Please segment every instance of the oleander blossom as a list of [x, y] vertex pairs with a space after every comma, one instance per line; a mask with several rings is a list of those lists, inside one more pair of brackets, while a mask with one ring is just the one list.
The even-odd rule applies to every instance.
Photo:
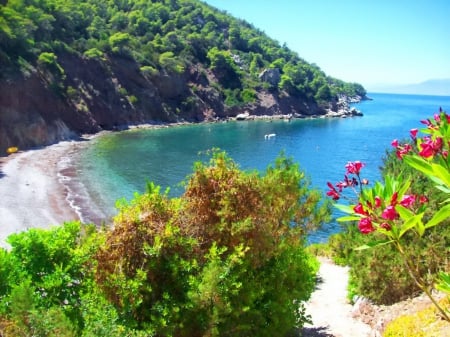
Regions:
[[365, 164], [359, 161], [354, 161], [356, 162], [348, 162], [345, 166], [345, 167], [347, 170], [347, 174], [352, 174], [359, 175], [361, 170], [365, 165]]
[[393, 228], [392, 227], [389, 223], [385, 222], [384, 222], [380, 224], [380, 228], [382, 228], [388, 231], [389, 231]]
[[402, 159], [404, 155], [406, 155], [411, 152], [412, 152], [413, 148], [412, 148], [411, 144], [405, 143], [407, 144], [400, 144], [397, 139], [394, 139], [391, 143], [392, 146], [396, 148], [396, 155], [398, 159]]
[[439, 153], [442, 149], [443, 145], [443, 139], [440, 137], [436, 137], [435, 141], [429, 137], [425, 137], [424, 136], [423, 141], [420, 145], [421, 150], [419, 153], [420, 156], [424, 158], [429, 158], [434, 156]]
[[404, 195], [401, 201], [400, 200], [400, 205], [401, 205], [406, 208], [412, 207], [414, 204], [416, 200], [416, 196], [414, 195]]
[[375, 229], [370, 218], [366, 217], [359, 220], [358, 227], [361, 233], [364, 234], [369, 234], [375, 231]]
[[356, 214], [364, 215], [368, 215], [368, 212], [365, 211], [363, 205], [360, 203], [358, 203], [353, 209]]
[[340, 199], [340, 195], [339, 193], [333, 185], [332, 183], [328, 182], [327, 183], [328, 188], [329, 186], [329, 191], [327, 191], [326, 195], [330, 197], [334, 200], [336, 201]]
[[381, 216], [383, 219], [392, 221], [395, 220], [399, 217], [399, 215], [395, 209], [395, 207], [391, 205], [388, 205], [383, 211], [381, 215]]

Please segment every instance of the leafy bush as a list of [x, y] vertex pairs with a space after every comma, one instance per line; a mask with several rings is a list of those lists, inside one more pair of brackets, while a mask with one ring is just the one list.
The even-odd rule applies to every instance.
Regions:
[[170, 72], [181, 74], [185, 69], [185, 67], [182, 61], [173, 54], [174, 53], [169, 51], [162, 53], [159, 57], [159, 61], [162, 67], [169, 71]]
[[[56, 227], [49, 230], [39, 229], [31, 229], [27, 231], [9, 236], [8, 241], [11, 246], [11, 250], [0, 255], [0, 265], [9, 267], [2, 270], [2, 279], [0, 312], [14, 322], [28, 322], [25, 328], [31, 331], [38, 328], [38, 319], [44, 311], [49, 310], [47, 318], [50, 322], [58, 322], [66, 327], [68, 331], [77, 331], [81, 326], [81, 316], [80, 312], [81, 300], [81, 293], [85, 290], [84, 281], [89, 279], [89, 270], [85, 268], [85, 263], [90, 260], [94, 245], [89, 248], [84, 248], [83, 242], [88, 240], [93, 233], [93, 228], [86, 226], [82, 226], [77, 222], [68, 222], [60, 227]], [[48, 323], [49, 327], [54, 323]], [[22, 280], [18, 284], [17, 280]]]
[[266, 336], [281, 335], [295, 326], [302, 326], [306, 319], [299, 303], [308, 298], [314, 287], [314, 276], [318, 266], [304, 250], [304, 238], [307, 230], [319, 224], [328, 215], [326, 205], [319, 206], [320, 193], [309, 189], [308, 181], [291, 160], [281, 157], [261, 176], [255, 172], [246, 173], [239, 170], [236, 164], [222, 152], [215, 152], [209, 166], [197, 162], [194, 172], [186, 183], [186, 192], [182, 197], [171, 199], [156, 186], [149, 183], [147, 193], [138, 196], [129, 204], [122, 203], [113, 229], [97, 254], [97, 281], [107, 297], [116, 308], [120, 318], [129, 325], [135, 324], [138, 329], [157, 336], [214, 336], [230, 334], [234, 336]]
[[96, 59], [101, 60], [104, 56], [103, 52], [100, 50], [96, 48], [92, 48], [86, 51], [85, 51], [83, 55], [88, 58], [92, 59]]
[[256, 92], [255, 90], [246, 88], [247, 89], [242, 90], [241, 94], [240, 94], [242, 102], [245, 104], [250, 103], [254, 103], [256, 100]]

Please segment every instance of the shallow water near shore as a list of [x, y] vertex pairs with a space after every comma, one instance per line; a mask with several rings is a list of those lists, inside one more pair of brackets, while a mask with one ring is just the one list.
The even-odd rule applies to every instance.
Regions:
[[[384, 156], [394, 138], [407, 139], [411, 128], [421, 128], [420, 120], [432, 117], [440, 108], [450, 111], [450, 97], [382, 94], [368, 94], [374, 99], [354, 105], [365, 114], [361, 117], [330, 119], [294, 119], [289, 122], [281, 120], [265, 121], [246, 121], [188, 125], [154, 129], [137, 129], [124, 132], [111, 133], [95, 138], [71, 157], [72, 175], [72, 189], [79, 189], [73, 193], [73, 207], [78, 207], [84, 221], [107, 221], [116, 213], [115, 200], [122, 198], [130, 200], [135, 192], [143, 193], [147, 181], [153, 181], [163, 189], [170, 188], [170, 196], [179, 196], [184, 190], [180, 183], [191, 173], [194, 162], [209, 160], [204, 152], [215, 147], [227, 152], [243, 169], [263, 171], [282, 151], [296, 161], [311, 180], [312, 186], [325, 191], [327, 181], [336, 182], [342, 179], [345, 172], [345, 164], [349, 161], [359, 160], [366, 164], [362, 175], [372, 182], [380, 177], [379, 170]], [[340, 231], [339, 225], [334, 221], [309, 237], [309, 242], [324, 242], [331, 234]], [[276, 134], [268, 140], [266, 134]]]

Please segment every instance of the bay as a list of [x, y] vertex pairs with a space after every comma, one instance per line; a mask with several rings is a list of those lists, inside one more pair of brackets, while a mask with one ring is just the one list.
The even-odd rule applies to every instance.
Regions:
[[[170, 188], [170, 196], [179, 196], [184, 190], [180, 183], [192, 172], [194, 162], [208, 160], [207, 151], [213, 148], [219, 148], [225, 151], [245, 170], [264, 170], [282, 152], [294, 159], [311, 180], [312, 186], [325, 191], [327, 181], [336, 182], [343, 178], [346, 162], [359, 160], [364, 163], [363, 176], [372, 182], [380, 178], [379, 168], [392, 140], [409, 138], [409, 129], [422, 127], [419, 121], [433, 116], [440, 108], [450, 111], [450, 97], [383, 94], [373, 93], [368, 96], [374, 99], [354, 105], [363, 112], [364, 117], [324, 119], [294, 119], [289, 122], [280, 120], [266, 121], [244, 121], [187, 125], [153, 129], [135, 129], [123, 132], [111, 133], [93, 139], [85, 149], [79, 153], [75, 161], [79, 186], [77, 192], [79, 202], [88, 203], [91, 207], [81, 207], [84, 221], [98, 222], [102, 219], [110, 219], [116, 212], [115, 203], [119, 198], [131, 199], [136, 192], [141, 193], [145, 191], [146, 181], [152, 181], [163, 189]], [[340, 225], [333, 221], [309, 236], [309, 242], [323, 242], [333, 233], [340, 231]], [[269, 140], [264, 137], [268, 134], [277, 134]]]

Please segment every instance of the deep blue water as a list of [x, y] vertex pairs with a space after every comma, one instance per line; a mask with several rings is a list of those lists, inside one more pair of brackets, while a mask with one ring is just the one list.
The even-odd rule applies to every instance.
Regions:
[[[379, 168], [382, 163], [382, 159], [394, 138], [403, 139], [409, 137], [409, 129], [421, 127], [420, 120], [430, 117], [441, 108], [450, 111], [450, 97], [382, 94], [368, 94], [373, 100], [357, 104], [356, 108], [364, 113], [363, 117], [339, 119], [327, 119], [280, 121], [256, 121], [190, 125], [156, 129], [141, 129], [109, 134], [96, 138], [77, 157], [78, 175], [86, 189], [84, 192], [90, 203], [96, 204], [98, 209], [91, 208], [91, 214], [85, 214], [85, 220], [99, 219], [97, 217], [109, 217], [115, 214], [115, 201], [120, 198], [132, 199], [134, 193], [144, 191], [147, 179], [164, 188], [170, 187], [171, 195], [176, 196], [183, 192], [183, 187], [179, 183], [191, 172], [195, 161], [205, 161], [208, 157], [201, 153], [214, 147], [225, 150], [243, 169], [252, 169], [263, 170], [283, 151], [289, 156], [293, 157], [311, 179], [312, 185], [325, 191], [327, 181], [336, 182], [342, 179], [347, 161], [359, 160], [367, 164], [363, 171], [365, 177], [372, 181], [379, 178]], [[333, 222], [309, 237], [311, 242], [325, 241], [330, 234], [340, 230], [339, 225]], [[276, 138], [265, 139], [264, 134], [276, 133]]]

